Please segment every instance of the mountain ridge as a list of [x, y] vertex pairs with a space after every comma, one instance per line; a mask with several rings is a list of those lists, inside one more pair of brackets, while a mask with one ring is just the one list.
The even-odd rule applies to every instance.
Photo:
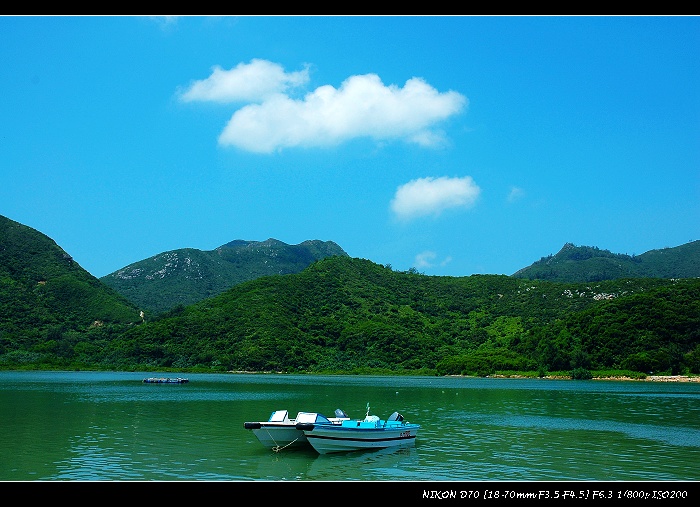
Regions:
[[[236, 239], [210, 251], [191, 249], [172, 250], [131, 264], [100, 279], [105, 283], [150, 312], [161, 313], [179, 305], [188, 305], [218, 294], [236, 284], [263, 276], [297, 273], [316, 260], [335, 255], [348, 256], [341, 247], [331, 241], [307, 240], [297, 245], [289, 245], [272, 237], [262, 241]], [[594, 282], [624, 278], [689, 278], [700, 277], [700, 240], [679, 246], [653, 250], [637, 256], [618, 254], [597, 247], [581, 246], [566, 242], [558, 254], [545, 257], [509, 276], [516, 278], [568, 282]], [[190, 263], [186, 267], [178, 266], [178, 255], [182, 257], [185, 252], [191, 253], [181, 261]], [[179, 283], [176, 279], [167, 280], [168, 276], [180, 277]], [[196, 268], [200, 269], [195, 274], [191, 271]]]
[[264, 276], [291, 274], [299, 272], [316, 260], [335, 255], [349, 256], [342, 248], [332, 241], [308, 240], [296, 245], [290, 245], [274, 238], [262, 241], [234, 240], [211, 250], [188, 248], [170, 250], [128, 265], [99, 279], [147, 311], [154, 313], [161, 313], [179, 305], [185, 306], [216, 295], [237, 284]]
[[619, 254], [589, 246], [577, 246], [572, 243], [565, 243], [557, 254], [544, 257], [530, 265], [517, 271], [511, 276], [518, 278], [568, 282], [593, 282], [623, 278], [691, 278], [700, 277], [700, 239], [679, 246], [651, 250], [639, 255]]

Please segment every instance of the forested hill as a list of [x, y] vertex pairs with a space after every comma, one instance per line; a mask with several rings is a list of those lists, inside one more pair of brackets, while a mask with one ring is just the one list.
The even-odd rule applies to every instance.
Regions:
[[[560, 282], [521, 279], [503, 275], [475, 275], [463, 277], [426, 276], [414, 270], [399, 272], [367, 260], [335, 254], [312, 262], [299, 273], [265, 276], [239, 283], [213, 297], [154, 316], [140, 316], [138, 308], [80, 267], [72, 257], [44, 234], [0, 216], [0, 368], [164, 370], [224, 372], [233, 370], [294, 372], [464, 374], [484, 375], [508, 371], [581, 371], [619, 369], [639, 372], [700, 373], [700, 278], [632, 278], [590, 282]], [[312, 244], [313, 248], [323, 253], [323, 244]]]
[[333, 241], [308, 240], [293, 246], [271, 238], [265, 241], [254, 241], [236, 240], [209, 251], [188, 248], [170, 251], [136, 262], [99, 279], [120, 293], [146, 311], [157, 314], [179, 305], [185, 306], [219, 294], [237, 284], [264, 276], [298, 273], [316, 260], [335, 255], [347, 256], [346, 252]]
[[0, 215], [0, 353], [14, 353], [17, 357], [39, 357], [38, 350], [50, 350], [62, 347], [70, 348], [66, 333], [79, 333], [91, 328], [108, 328], [112, 325], [142, 322], [138, 309], [123, 297], [105, 285], [85, 270], [66, 252], [51, 239], [36, 230]]
[[474, 275], [467, 277], [435, 277], [396, 271], [363, 259], [334, 257], [315, 262], [301, 273], [279, 277], [265, 277], [238, 285], [218, 296], [184, 308], [126, 332], [116, 348], [110, 349], [110, 362], [125, 365], [134, 362], [161, 367], [264, 371], [358, 372], [382, 369], [395, 372], [423, 370], [444, 373], [486, 374], [504, 370], [569, 370], [573, 368], [634, 368], [639, 371], [700, 371], [700, 280], [632, 279], [599, 282], [594, 284], [528, 281], [502, 275]]
[[557, 281], [568, 281], [591, 282], [624, 278], [700, 278], [700, 239], [677, 247], [652, 250], [640, 255], [617, 254], [596, 247], [578, 246], [568, 243], [555, 255], [544, 257], [531, 265], [518, 271], [511, 276], [518, 278]]

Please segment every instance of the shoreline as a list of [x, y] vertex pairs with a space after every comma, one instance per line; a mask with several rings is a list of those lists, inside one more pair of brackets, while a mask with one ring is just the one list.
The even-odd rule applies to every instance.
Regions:
[[[644, 378], [635, 378], [622, 376], [600, 377], [594, 377], [590, 380], [616, 381], [661, 382], [700, 382], [700, 376], [674, 375], [650, 375]], [[568, 376], [545, 376], [541, 379], [558, 380], [573, 380]], [[490, 378], [534, 378], [515, 375], [491, 375]]]
[[[643, 378], [635, 378], [627, 376], [620, 376], [594, 377], [589, 380], [609, 381], [662, 382], [689, 383], [700, 383], [700, 375], [648, 375]], [[523, 379], [560, 380], [573, 380], [570, 376], [564, 375], [547, 375], [540, 377], [527, 375], [509, 374], [494, 374], [483, 377], [460, 375], [443, 375], [447, 377], [478, 378]], [[211, 373], [243, 374], [250, 375], [267, 375], [271, 374], [284, 375], [287, 373], [272, 371], [257, 371], [229, 370], [225, 372], [202, 372], [194, 371], [190, 372], [177, 370], [168, 372], [173, 374], [202, 373], [206, 374]], [[0, 368], [0, 371], [77, 371], [75, 370], [53, 370], [31, 369], [6, 369]], [[340, 375], [363, 376], [361, 375], [348, 373], [322, 374], [299, 373], [305, 375]], [[79, 371], [117, 371], [115, 370], [76, 370]], [[401, 375], [385, 375], [388, 376], [403, 376]]]
[[[614, 381], [661, 382], [679, 382], [684, 383], [688, 382], [700, 383], [700, 375], [648, 375], [644, 378], [636, 378], [625, 376], [594, 377], [589, 380]], [[543, 377], [537, 377], [513, 374], [513, 375], [494, 374], [483, 377], [472, 377], [476, 378], [522, 379], [562, 380], [574, 380], [569, 376], [547, 375]], [[230, 370], [226, 373], [239, 374], [276, 374], [285, 375], [282, 372], [264, 371], [257, 372], [253, 371], [242, 371]], [[455, 377], [472, 378], [471, 376], [459, 375], [445, 375], [445, 377]], [[350, 375], [357, 376], [354, 374], [341, 373], [336, 375]]]
[[[700, 376], [670, 375], [650, 375], [643, 379], [635, 379], [642, 381], [671, 382], [700, 382]], [[608, 380], [606, 379], [600, 379], [603, 380]], [[628, 379], [631, 380], [636, 380], [634, 379]]]

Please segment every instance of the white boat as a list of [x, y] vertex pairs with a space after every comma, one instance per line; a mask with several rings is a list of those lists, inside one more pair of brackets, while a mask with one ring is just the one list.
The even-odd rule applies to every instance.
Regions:
[[314, 421], [298, 420], [296, 427], [303, 431], [309, 444], [320, 454], [371, 449], [383, 449], [392, 447], [409, 446], [415, 445], [416, 438], [420, 425], [407, 422], [399, 412], [394, 412], [387, 420], [383, 420], [376, 416], [370, 415], [368, 405], [367, 414], [363, 420], [343, 420], [339, 423], [333, 423], [320, 414], [315, 414]]
[[289, 414], [287, 410], [279, 410], [272, 412], [268, 421], [254, 422], [244, 422], [244, 428], [252, 431], [261, 444], [277, 452], [289, 447], [308, 446], [308, 441], [303, 431], [297, 428], [297, 423], [314, 421], [318, 415], [330, 424], [338, 424], [350, 418], [340, 409], [336, 409], [334, 418], [328, 418], [317, 413], [299, 412], [294, 419], [289, 419]]

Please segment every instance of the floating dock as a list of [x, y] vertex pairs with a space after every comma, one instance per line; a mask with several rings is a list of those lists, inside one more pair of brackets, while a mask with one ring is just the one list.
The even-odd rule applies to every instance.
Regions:
[[170, 378], [156, 377], [147, 378], [143, 379], [143, 383], [154, 383], [175, 384], [181, 384], [190, 382], [187, 378]]

